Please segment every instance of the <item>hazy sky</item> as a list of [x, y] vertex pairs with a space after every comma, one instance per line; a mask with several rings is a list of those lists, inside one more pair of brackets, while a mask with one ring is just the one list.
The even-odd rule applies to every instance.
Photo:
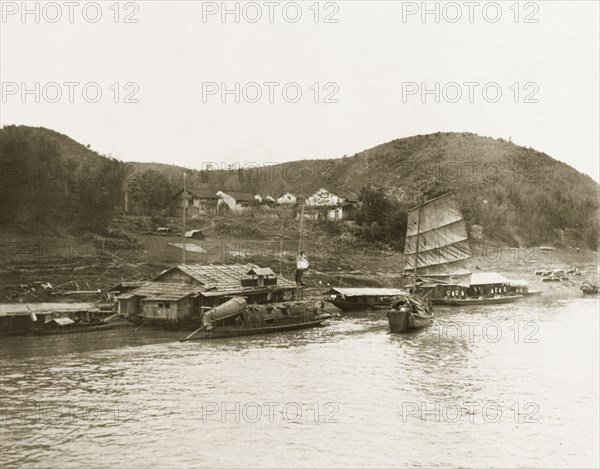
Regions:
[[[127, 161], [153, 161], [201, 168], [203, 163], [234, 164], [278, 162], [307, 158], [332, 158], [354, 153], [397, 138], [440, 131], [464, 131], [506, 139], [544, 152], [599, 180], [599, 2], [548, 1], [530, 2], [427, 2], [425, 7], [438, 12], [422, 17], [423, 2], [344, 1], [340, 2], [227, 2], [227, 8], [240, 12], [221, 18], [222, 2], [124, 2], [116, 7], [112, 1], [97, 4], [28, 2], [32, 12], [22, 18], [22, 2], [2, 2], [1, 45], [2, 123], [49, 127], [99, 151]], [[235, 92], [221, 96], [222, 84]], [[93, 102], [97, 88], [103, 92], [97, 103]], [[434, 92], [422, 96], [423, 84]], [[36, 102], [35, 82], [39, 83], [39, 103]], [[24, 85], [35, 92], [23, 96]], [[298, 101], [294, 102], [298, 88], [303, 92]], [[235, 82], [240, 86], [236, 104]]]

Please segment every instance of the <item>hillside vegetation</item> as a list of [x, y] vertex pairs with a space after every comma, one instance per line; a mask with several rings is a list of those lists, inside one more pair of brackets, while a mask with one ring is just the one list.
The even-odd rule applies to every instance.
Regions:
[[[353, 192], [362, 198], [363, 208], [356, 218], [364, 241], [401, 248], [407, 209], [432, 197], [451, 191], [455, 192], [469, 226], [479, 225], [485, 239], [515, 246], [546, 243], [598, 249], [598, 184], [589, 177], [543, 153], [508, 142], [467, 133], [438, 133], [394, 140], [349, 157], [325, 160], [306, 160], [270, 166], [230, 164], [231, 170], [214, 169], [199, 171], [155, 163], [124, 163], [97, 153], [66, 136], [52, 130], [22, 126], [7, 126], [0, 130], [0, 163], [2, 167], [0, 190], [0, 223], [24, 227], [35, 222], [72, 232], [104, 232], [117, 211], [122, 210], [125, 188], [129, 185], [129, 199], [143, 192], [143, 187], [156, 188], [151, 195], [161, 192], [159, 199], [180, 188], [183, 171], [188, 172], [188, 187], [207, 189], [214, 192], [225, 189], [275, 196], [288, 192], [307, 196], [321, 187], [337, 192]], [[161, 201], [148, 197], [144, 200], [129, 200], [130, 204], [145, 207], [144, 215], [153, 215], [161, 205]]]
[[[276, 196], [288, 191], [307, 196], [321, 187], [334, 191], [351, 191], [364, 195], [363, 188], [373, 186], [376, 193], [384, 191], [391, 209], [378, 221], [373, 221], [371, 214], [366, 213], [361, 217], [377, 224], [366, 231], [388, 230], [388, 238], [392, 231], [401, 233], [405, 221], [399, 213], [432, 197], [451, 191], [456, 193], [468, 225], [480, 225], [487, 239], [511, 245], [521, 245], [545, 243], [581, 245], [593, 249], [598, 247], [598, 184], [591, 178], [541, 152], [505, 141], [466, 133], [438, 133], [394, 140], [349, 157], [325, 160], [306, 160], [270, 166], [260, 165], [232, 165], [235, 169], [229, 171], [220, 169], [188, 172], [189, 187], [200, 187], [215, 191], [225, 189]], [[136, 163], [139, 172], [147, 168], [164, 173], [174, 186], [179, 186], [184, 168], [168, 165]]]
[[21, 226], [25, 229], [32, 224], [48, 225], [60, 231], [103, 231], [110, 223], [117, 207], [123, 199], [123, 190], [129, 169], [128, 165], [115, 159], [101, 155], [61, 134], [47, 129], [22, 126], [6, 126], [0, 130], [0, 162], [1, 168], [0, 201], [0, 223]]

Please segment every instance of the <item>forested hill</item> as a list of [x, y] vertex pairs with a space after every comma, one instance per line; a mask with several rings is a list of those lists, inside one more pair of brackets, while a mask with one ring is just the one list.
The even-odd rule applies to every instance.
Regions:
[[[598, 234], [598, 205], [599, 185], [591, 178], [541, 152], [505, 141], [468, 133], [438, 133], [398, 139], [348, 157], [324, 160], [306, 160], [275, 165], [230, 163], [235, 170], [188, 171], [189, 187], [200, 187], [215, 190], [228, 189], [275, 196], [288, 192], [307, 196], [321, 187], [334, 191], [360, 194], [364, 186], [377, 186], [402, 209], [449, 191], [455, 191], [469, 225], [481, 225], [488, 238], [512, 244], [571, 241], [596, 249]], [[138, 172], [146, 168], [164, 172], [174, 185], [180, 185], [183, 169], [167, 165], [139, 163]]]
[[57, 229], [65, 229], [71, 231], [102, 231], [107, 227], [123, 197], [125, 182], [131, 170], [130, 165], [99, 154], [65, 135], [48, 129], [23, 126], [5, 126], [0, 131], [0, 223], [21, 226], [25, 229], [33, 224], [45, 224]]
[[[480, 225], [488, 239], [514, 244], [541, 243], [565, 243], [597, 248], [598, 236], [598, 184], [589, 177], [543, 153], [505, 141], [464, 133], [438, 133], [394, 140], [349, 157], [325, 160], [306, 160], [270, 166], [258, 163], [244, 167], [228, 161], [236, 169], [195, 171], [176, 166], [156, 163], [123, 163], [97, 153], [62, 134], [48, 129], [22, 126], [7, 126], [0, 130], [0, 223], [42, 222], [74, 229], [101, 230], [105, 228], [122, 202], [125, 186], [133, 189], [136, 179], [149, 170], [162, 173], [163, 183], [152, 186], [154, 192], [167, 200], [181, 185], [183, 171], [188, 172], [188, 186], [216, 191], [226, 189], [276, 196], [286, 192], [308, 195], [322, 186], [336, 193], [353, 192], [362, 197], [364, 209], [358, 221], [366, 232], [366, 238], [388, 242], [403, 229], [405, 209], [450, 190], [456, 193], [469, 226]], [[391, 234], [387, 237], [378, 235], [380, 230]]]

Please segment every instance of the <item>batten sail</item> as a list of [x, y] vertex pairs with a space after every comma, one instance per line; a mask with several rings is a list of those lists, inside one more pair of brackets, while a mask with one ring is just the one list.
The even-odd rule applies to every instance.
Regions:
[[466, 225], [456, 200], [453, 194], [448, 194], [429, 201], [411, 210], [408, 214], [408, 222], [405, 246], [405, 272], [415, 273], [417, 278], [425, 283], [446, 284], [468, 286], [470, 283], [471, 271], [469, 263], [471, 256]]

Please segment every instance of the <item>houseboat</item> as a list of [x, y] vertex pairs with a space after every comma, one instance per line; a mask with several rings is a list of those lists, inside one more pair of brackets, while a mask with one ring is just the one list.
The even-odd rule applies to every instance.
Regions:
[[200, 319], [198, 328], [185, 338], [180, 341], [184, 342], [189, 341], [236, 337], [260, 334], [270, 334], [319, 326], [332, 316], [323, 312], [316, 303], [302, 302], [289, 302], [255, 305], [249, 305], [244, 297], [235, 297], [220, 305], [209, 309], [203, 313]]
[[325, 294], [325, 301], [330, 302], [338, 308], [344, 311], [364, 311], [368, 310], [389, 308], [393, 302], [407, 295], [408, 291], [403, 289], [383, 288], [333, 288]]
[[493, 272], [476, 272], [471, 275], [470, 281], [468, 286], [460, 285], [438, 285], [433, 289], [438, 293], [432, 296], [432, 303], [435, 305], [458, 306], [480, 305], [503, 304], [516, 302], [524, 296], [523, 292], [529, 288], [524, 283], [512, 281], [497, 273]]
[[100, 309], [97, 303], [20, 303], [16, 304], [0, 304], [0, 335], [43, 334], [66, 334], [118, 328], [132, 326], [123, 317], [111, 310]]
[[119, 313], [124, 315], [136, 325], [152, 326], [161, 328], [191, 330], [197, 329], [204, 312], [237, 297], [244, 298], [249, 305], [297, 302], [301, 293], [295, 283], [277, 276], [270, 268], [261, 268], [252, 264], [218, 265], [193, 265], [181, 264], [166, 270], [141, 287], [117, 297]]

